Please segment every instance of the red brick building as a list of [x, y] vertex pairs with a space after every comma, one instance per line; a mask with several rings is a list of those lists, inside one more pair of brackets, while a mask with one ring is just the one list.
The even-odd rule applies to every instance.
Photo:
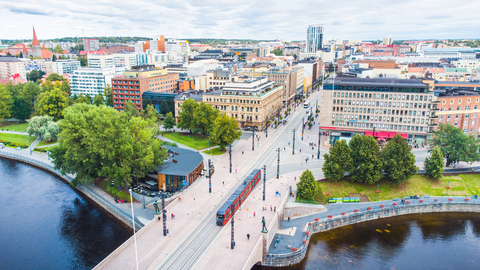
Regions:
[[445, 124], [450, 124], [463, 130], [463, 132], [473, 135], [477, 138], [480, 133], [480, 93], [476, 91], [462, 90], [458, 90], [454, 91], [448, 91], [439, 95], [435, 111], [435, 123], [437, 124], [434, 128], [434, 130], [438, 130], [438, 125]]
[[166, 70], [162, 69], [157, 69], [153, 66], [141, 66], [139, 67], [134, 67], [130, 70], [125, 72], [124, 76], [118, 77], [112, 79], [112, 84], [113, 106], [116, 110], [121, 111], [125, 108], [125, 103], [130, 100], [136, 105], [136, 109], [140, 111], [142, 110], [142, 94], [147, 91], [172, 93], [177, 91], [177, 82], [179, 79], [179, 74], [174, 73], [168, 74]]

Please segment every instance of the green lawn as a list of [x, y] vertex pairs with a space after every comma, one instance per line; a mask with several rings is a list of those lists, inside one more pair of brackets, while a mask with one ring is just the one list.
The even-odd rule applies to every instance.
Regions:
[[193, 134], [183, 133], [163, 131], [164, 132], [160, 132], [163, 136], [176, 142], [195, 149], [199, 150], [214, 146], [216, 145], [211, 143], [209, 145], [208, 140], [209, 142], [208, 136], [204, 138], [203, 135]]
[[323, 193], [330, 193], [329, 197], [333, 197], [338, 198], [345, 197], [352, 193], [359, 193], [368, 196], [370, 201], [376, 201], [376, 195], [377, 185], [379, 185], [380, 192], [378, 196], [379, 200], [387, 200], [413, 195], [446, 196], [446, 185], [450, 186], [449, 195], [458, 196], [469, 196], [475, 194], [480, 194], [480, 174], [473, 174], [469, 175], [446, 176], [439, 180], [435, 180], [421, 175], [415, 175], [401, 184], [393, 187], [388, 180], [382, 180], [375, 184], [369, 185], [358, 183], [353, 183], [348, 180], [341, 180], [336, 183], [328, 182], [324, 182], [320, 183]]
[[228, 151], [221, 151], [219, 147], [215, 148], [211, 149], [213, 150], [207, 150], [203, 151], [203, 153], [215, 155], [221, 155], [227, 152]]
[[41, 140], [37, 145], [37, 147], [39, 147], [53, 144], [58, 143], [58, 141], [50, 142], [46, 142], [43, 140]]
[[19, 144], [24, 144], [29, 145], [35, 141], [36, 137], [34, 136], [23, 135], [7, 133], [1, 133], [0, 131], [0, 140], [3, 140], [13, 142]]
[[14, 130], [17, 131], [25, 131], [26, 133], [26, 130], [29, 125], [29, 123], [28, 122], [22, 123], [17, 124], [16, 122], [1, 122], [0, 125], [0, 131], [1, 129], [5, 130], [7, 129], [10, 131]]

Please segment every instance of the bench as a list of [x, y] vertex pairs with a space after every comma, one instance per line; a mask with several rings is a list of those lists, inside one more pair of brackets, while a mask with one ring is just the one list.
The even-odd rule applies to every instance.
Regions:
[[422, 197], [426, 198], [430, 198], [430, 195], [425, 195]]
[[401, 199], [397, 198], [394, 198], [391, 200], [395, 201], [399, 201]]

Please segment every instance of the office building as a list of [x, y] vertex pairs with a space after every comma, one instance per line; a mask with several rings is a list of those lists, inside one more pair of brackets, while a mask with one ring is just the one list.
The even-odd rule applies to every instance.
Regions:
[[433, 130], [433, 121], [430, 117], [432, 102], [435, 98], [429, 82], [416, 79], [405, 80], [393, 79], [374, 79], [337, 77], [325, 80], [320, 105], [321, 114], [320, 121], [321, 133], [326, 136], [321, 139], [332, 145], [339, 139], [349, 140], [356, 134], [371, 135], [380, 140], [387, 140], [399, 133], [411, 143], [424, 144], [427, 138], [427, 133]]
[[318, 51], [318, 50], [322, 50], [323, 46], [323, 42], [324, 26], [319, 24], [313, 24], [308, 26], [307, 33], [307, 37], [306, 52], [309, 53], [314, 53]]
[[73, 73], [73, 71], [78, 69], [79, 67], [80, 69], [80, 61], [74, 60], [58, 60], [54, 62], [51, 62], [52, 70], [53, 73], [56, 73], [60, 75]]
[[99, 54], [87, 54], [88, 67], [95, 68], [101, 68], [122, 67], [126, 67], [126, 69], [130, 69], [132, 66], [136, 66], [137, 60], [135, 54], [131, 53], [120, 53], [116, 54], [107, 55]]
[[112, 80], [112, 91], [114, 108], [120, 111], [124, 110], [125, 102], [130, 101], [136, 104], [136, 109], [140, 111], [142, 110], [142, 94], [148, 91], [170, 93], [175, 92], [179, 78], [178, 74], [173, 73], [168, 74], [166, 69], [158, 69], [153, 66], [137, 66], [126, 72], [125, 71], [124, 76], [118, 76]]
[[76, 94], [77, 96], [81, 94], [86, 95], [88, 94], [93, 97], [100, 93], [103, 94], [104, 90], [107, 86], [111, 85], [112, 80], [115, 76], [121, 74], [126, 70], [123, 68], [89, 68], [81, 67], [73, 71], [70, 77], [71, 96]]

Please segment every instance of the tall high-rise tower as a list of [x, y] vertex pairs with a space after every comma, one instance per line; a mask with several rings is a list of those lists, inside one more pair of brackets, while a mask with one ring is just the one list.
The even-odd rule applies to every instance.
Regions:
[[307, 48], [307, 53], [315, 53], [319, 50], [321, 50], [323, 45], [323, 41], [324, 25], [317, 24], [313, 24], [308, 26], [307, 35], [307, 43], [306, 50]]

